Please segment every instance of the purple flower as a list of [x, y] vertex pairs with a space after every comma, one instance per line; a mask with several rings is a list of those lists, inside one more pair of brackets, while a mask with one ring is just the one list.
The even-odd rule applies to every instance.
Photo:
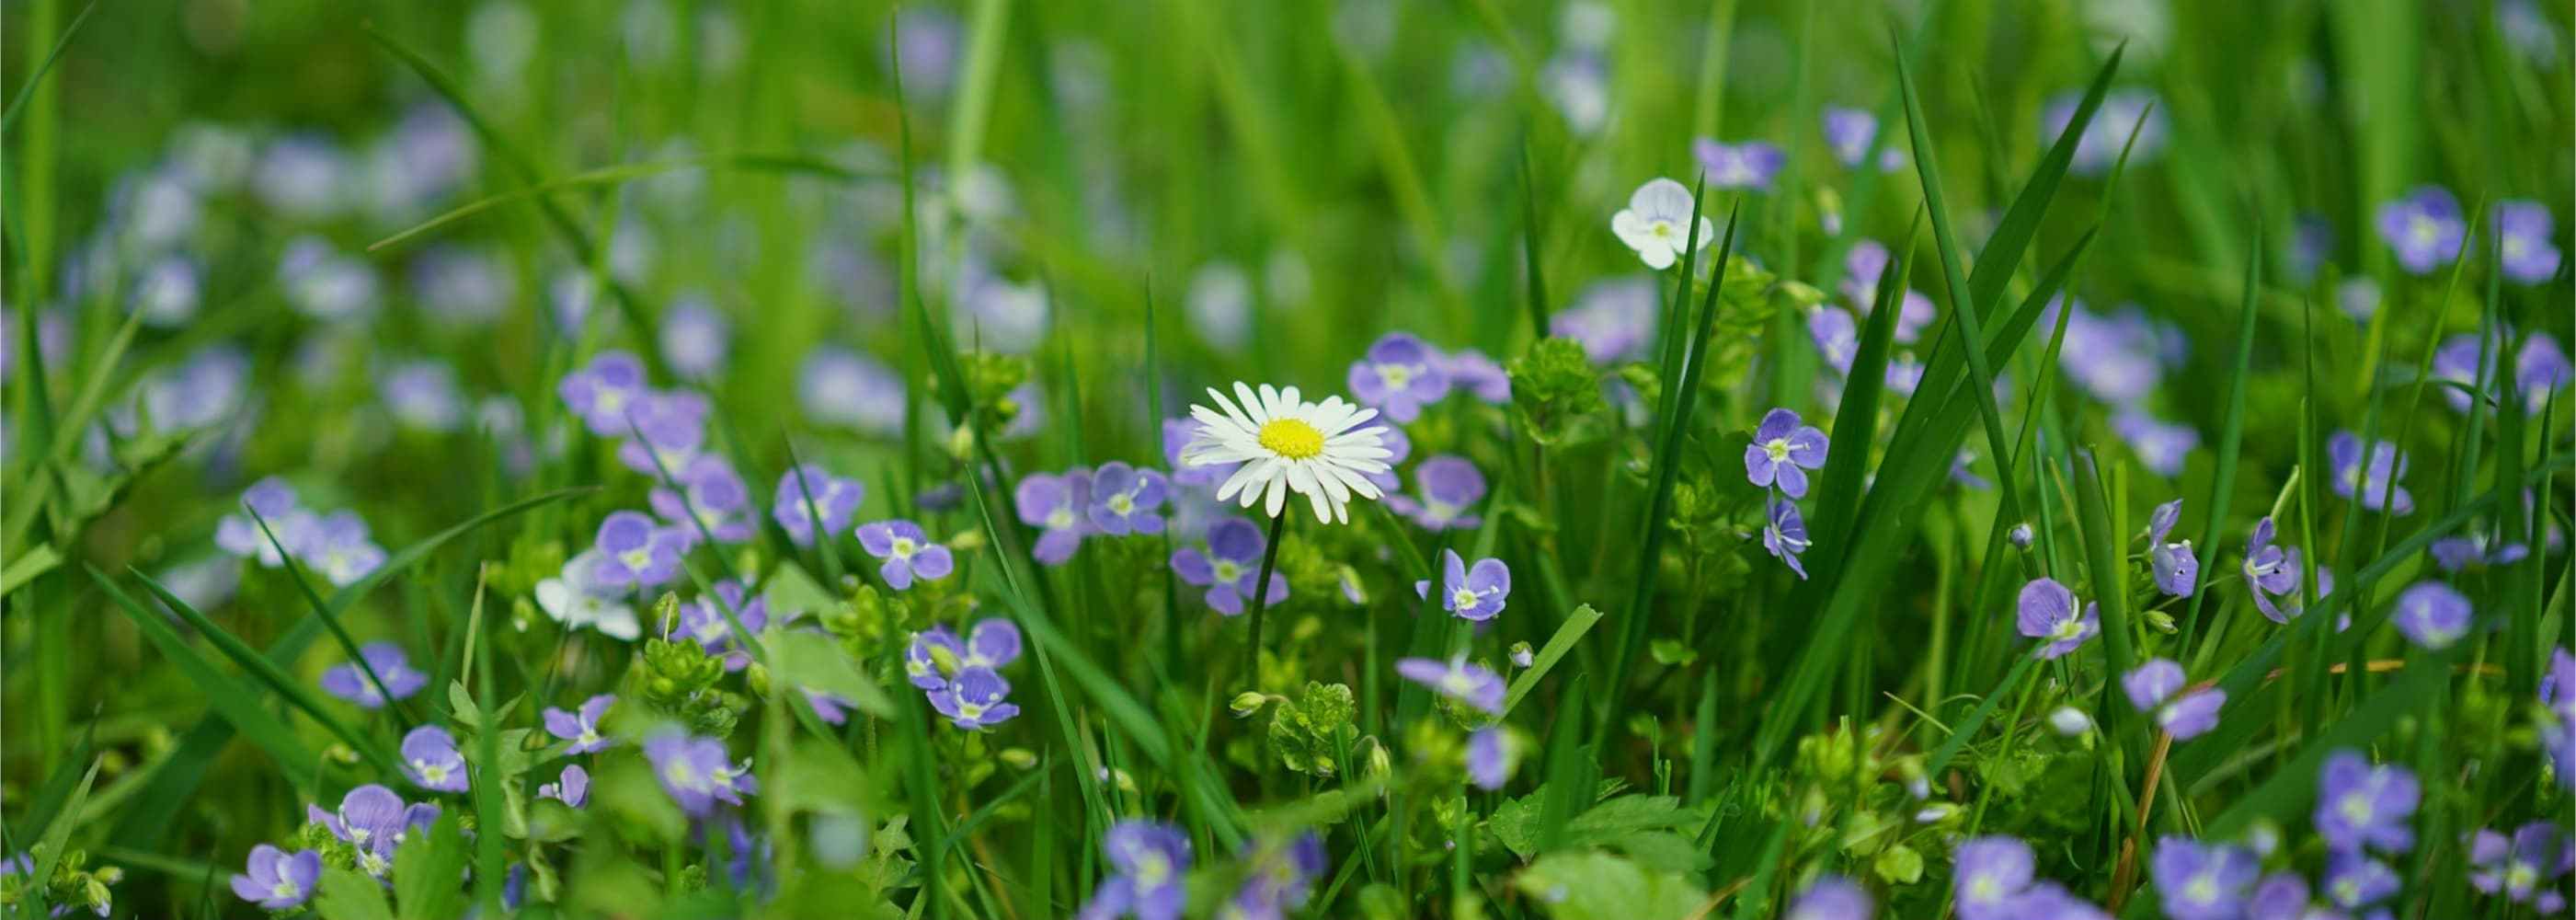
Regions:
[[543, 711], [544, 726], [549, 734], [559, 739], [571, 742], [566, 754], [582, 754], [598, 752], [613, 746], [615, 739], [601, 734], [600, 724], [607, 711], [618, 699], [612, 694], [601, 694], [590, 697], [576, 711], [550, 707]]
[[723, 658], [726, 671], [740, 671], [752, 662], [743, 638], [736, 634], [732, 621], [739, 620], [743, 629], [756, 634], [768, 627], [766, 597], [748, 596], [741, 583], [728, 579], [714, 583], [712, 596], [705, 594], [680, 606], [677, 630], [681, 635], [697, 642], [711, 655]]
[[2170, 596], [2184, 598], [2192, 596], [2198, 579], [2199, 565], [2189, 540], [2169, 543], [2166, 538], [2178, 520], [2183, 500], [2178, 498], [2155, 507], [2150, 519], [2149, 554], [2153, 578], [2160, 591]]
[[2324, 888], [2332, 905], [2345, 911], [2354, 911], [2392, 896], [2400, 890], [2402, 882], [2386, 863], [2357, 851], [2336, 850], [2329, 853]]
[[452, 368], [435, 360], [416, 360], [396, 363], [385, 371], [380, 386], [382, 398], [388, 414], [401, 425], [441, 433], [454, 431], [463, 424], [466, 411]]
[[317, 805], [307, 805], [308, 822], [324, 826], [337, 838], [352, 845], [356, 851], [357, 867], [372, 877], [383, 878], [391, 868], [392, 857], [410, 830], [428, 827], [439, 816], [440, 808], [432, 803], [406, 804], [400, 796], [382, 785], [368, 784], [353, 789], [346, 794], [336, 812], [325, 812]]
[[1574, 339], [1582, 344], [1588, 360], [1597, 365], [1607, 365], [1642, 356], [1657, 327], [1661, 298], [1657, 284], [1651, 277], [1632, 277], [1600, 281], [1586, 287], [1575, 305], [1557, 312], [1549, 318], [1549, 335]]
[[[218, 523], [215, 538], [218, 547], [231, 555], [246, 559], [256, 559], [263, 567], [274, 568], [282, 566], [284, 557], [277, 545], [295, 546], [303, 542], [305, 532], [319, 525], [317, 517], [298, 508], [298, 499], [294, 488], [279, 477], [271, 476], [259, 480], [243, 494], [241, 502], [250, 512], [226, 515]], [[261, 518], [277, 533], [277, 544], [272, 544], [259, 527]]]
[[231, 886], [237, 896], [272, 911], [284, 911], [301, 907], [309, 897], [318, 880], [322, 865], [321, 853], [311, 850], [302, 850], [290, 856], [276, 846], [260, 844], [254, 847], [248, 859], [247, 874], [236, 874], [231, 877]]
[[[1875, 142], [1879, 126], [1874, 114], [1866, 110], [1825, 105], [1822, 116], [1823, 130], [1836, 159], [1846, 167], [1858, 167], [1867, 159]], [[1878, 166], [1883, 172], [1901, 169], [1906, 159], [1903, 151], [1892, 146], [1879, 151]]]
[[2538, 689], [2537, 698], [2563, 721], [2576, 721], [2576, 655], [2572, 655], [2567, 647], [2560, 646], [2552, 650], [2548, 673], [2543, 676]]
[[959, 728], [979, 731], [1012, 718], [1020, 711], [1016, 705], [1006, 701], [1012, 688], [1007, 680], [988, 667], [965, 666], [941, 688], [928, 691], [928, 700], [939, 713], [949, 718]]
[[2122, 686], [2134, 708], [2142, 712], [2153, 709], [2180, 691], [2187, 683], [2186, 675], [2180, 664], [2167, 659], [2157, 658], [2146, 662], [2122, 677]]
[[838, 726], [846, 724], [848, 716], [848, 709], [855, 705], [855, 701], [849, 698], [808, 687], [799, 686], [799, 690], [822, 722], [829, 725]]
[[944, 686], [948, 677], [958, 670], [966, 653], [963, 642], [945, 624], [936, 624], [931, 629], [914, 633], [907, 648], [906, 667], [909, 679], [916, 687], [926, 690], [937, 690]]
[[384, 562], [387, 557], [385, 551], [372, 540], [366, 522], [353, 511], [345, 509], [331, 513], [308, 527], [301, 528], [298, 543], [288, 545], [298, 560], [321, 573], [335, 586], [346, 587], [364, 578]]
[[1812, 545], [1801, 517], [1794, 504], [1784, 499], [1774, 496], [1768, 501], [1767, 520], [1763, 535], [1763, 542], [1767, 551], [1784, 562], [1804, 581], [1807, 577], [1800, 556]]
[[668, 365], [679, 377], [689, 380], [703, 380], [716, 376], [724, 368], [732, 332], [723, 316], [701, 297], [682, 298], [662, 318], [659, 334], [659, 345]]
[[2420, 786], [2415, 776], [2401, 767], [2391, 765], [2373, 766], [2362, 755], [2351, 751], [2339, 751], [2329, 757], [2322, 769], [2319, 796], [2313, 817], [2314, 826], [2333, 851], [2350, 852], [2369, 847], [2388, 852], [2404, 852], [2412, 847], [2413, 833], [2408, 823], [2420, 801]]
[[2568, 356], [2554, 337], [2543, 330], [2530, 333], [2517, 357], [2514, 386], [2525, 395], [2527, 413], [2537, 413], [2544, 407], [2546, 392], [2553, 390], [2565, 391], [2576, 376]]
[[858, 481], [834, 477], [820, 465], [806, 464], [782, 473], [773, 502], [772, 517], [799, 547], [812, 545], [817, 520], [825, 533], [837, 533], [849, 526], [865, 490]]
[[1465, 348], [1446, 354], [1443, 369], [1454, 385], [1464, 389], [1474, 398], [1491, 405], [1508, 406], [1512, 400], [1509, 375], [1501, 365], [1477, 349]]
[[1873, 916], [1874, 904], [1866, 890], [1860, 885], [1840, 876], [1828, 874], [1819, 877], [1789, 904], [1782, 920], [1869, 920]]
[[707, 536], [724, 545], [750, 541], [758, 532], [747, 486], [731, 465], [717, 455], [699, 455], [683, 469], [673, 470], [673, 478], [682, 491], [657, 487], [647, 496], [656, 515], [669, 523], [666, 532], [679, 539], [679, 552], [685, 552]]
[[[1185, 546], [1175, 549], [1169, 561], [1175, 574], [1190, 585], [1206, 587], [1205, 601], [1210, 607], [1229, 617], [1244, 611], [1244, 601], [1252, 594], [1261, 558], [1267, 547], [1267, 540], [1261, 529], [1243, 518], [1227, 516], [1210, 523], [1202, 546]], [[1283, 573], [1274, 572], [1268, 588], [1268, 603], [1277, 604], [1288, 598], [1288, 585]]]
[[2075, 596], [2066, 586], [2052, 579], [2044, 577], [2026, 584], [2019, 594], [2017, 606], [2018, 629], [2022, 635], [2045, 641], [2039, 656], [2044, 660], [2061, 657], [2076, 650], [2097, 634], [2100, 628], [2095, 612], [2097, 605], [2088, 602], [2078, 614], [2075, 605]]
[[2396, 627], [2413, 644], [2429, 651], [2442, 651], [2466, 636], [2469, 630], [2472, 611], [2469, 600], [2457, 590], [2442, 582], [2427, 580], [2412, 585], [2399, 595], [2393, 617]]
[[916, 576], [933, 581], [943, 579], [953, 571], [953, 555], [947, 546], [930, 539], [918, 524], [908, 520], [896, 519], [862, 525], [857, 530], [857, 536], [864, 550], [874, 557], [884, 561], [878, 571], [889, 586], [898, 591], [909, 589]]
[[647, 395], [645, 372], [642, 364], [634, 355], [620, 351], [604, 351], [595, 356], [589, 365], [564, 377], [558, 387], [558, 393], [572, 411], [583, 418], [589, 431], [596, 436], [613, 437], [628, 433], [627, 412]]
[[[1865, 316], [1875, 308], [1877, 289], [1892, 257], [1886, 247], [1874, 241], [1865, 239], [1857, 242], [1846, 256], [1844, 277], [1839, 287], [1858, 315]], [[1899, 312], [1893, 334], [1895, 342], [1911, 345], [1918, 340], [1921, 329], [1935, 320], [1936, 308], [1927, 296], [1908, 289], [1899, 301]]]
[[1163, 473], [1149, 469], [1136, 469], [1123, 462], [1113, 462], [1098, 467], [1092, 481], [1091, 499], [1086, 515], [1089, 523], [1099, 532], [1112, 535], [1163, 533], [1166, 523], [1159, 512], [1167, 497], [1169, 484]]
[[557, 782], [541, 784], [536, 794], [541, 798], [552, 798], [572, 808], [579, 809], [586, 805], [590, 782], [587, 770], [578, 764], [570, 764], [563, 769]]
[[452, 734], [442, 727], [431, 725], [422, 725], [407, 733], [399, 747], [408, 778], [416, 785], [432, 791], [463, 792], [469, 787], [466, 766]]
[[675, 476], [701, 457], [707, 423], [713, 408], [705, 396], [689, 391], [647, 392], [630, 405], [631, 419], [620, 417], [615, 431], [618, 436], [637, 435], [619, 444], [618, 457], [629, 469], [648, 477], [659, 477], [666, 471]]
[[2007, 836], [1985, 836], [1964, 842], [1955, 850], [1954, 897], [1956, 912], [1960, 920], [2010, 920], [2027, 915], [2011, 908], [2014, 900], [2032, 886], [2035, 876], [2035, 857], [2028, 845], [2019, 839]]
[[2568, 869], [2567, 849], [2555, 827], [2545, 821], [2534, 821], [2519, 828], [2511, 837], [2489, 830], [2477, 830], [2470, 843], [2471, 886], [2488, 895], [2502, 893], [2512, 903], [2536, 904], [2539, 914], [2552, 915], [2565, 906], [2562, 892], [2544, 887]]
[[2284, 870], [2265, 877], [2254, 889], [2246, 905], [2245, 920], [2309, 920], [2311, 905], [2307, 883], [2296, 871]]
[[1799, 414], [1786, 408], [1773, 408], [1763, 417], [1744, 453], [1744, 461], [1748, 479], [1753, 485], [1768, 488], [1775, 485], [1791, 499], [1803, 498], [1807, 491], [1806, 470], [1823, 468], [1828, 450], [1828, 438], [1820, 429], [1802, 424]]
[[1489, 791], [1498, 790], [1506, 783], [1516, 764], [1518, 751], [1507, 731], [1500, 726], [1489, 726], [1477, 730], [1470, 736], [1466, 759], [1466, 768], [1472, 783], [1481, 789]]
[[2040, 328], [2053, 328], [2060, 310], [2073, 310], [2066, 317], [2065, 340], [2060, 353], [2060, 363], [2065, 372], [2096, 399], [2131, 408], [2159, 386], [2165, 363], [2162, 330], [2133, 304], [2106, 318], [2087, 311], [2081, 301], [2060, 296], [2045, 310], [2039, 320]]
[[2561, 253], [2552, 240], [2553, 221], [2547, 205], [2537, 201], [2516, 200], [2499, 203], [2494, 214], [2501, 267], [2506, 278], [2522, 284], [2541, 284], [2552, 278], [2560, 267]]
[[2173, 477], [2180, 475], [2189, 454], [2201, 446], [2199, 431], [2188, 424], [2163, 422], [2140, 410], [2123, 408], [2112, 422], [2113, 429], [2131, 448], [2143, 466], [2160, 476]]
[[[404, 650], [398, 642], [380, 641], [363, 644], [359, 650], [365, 666], [350, 661], [326, 670], [320, 678], [320, 687], [334, 696], [368, 709], [382, 708], [386, 704], [385, 693], [397, 700], [410, 698], [429, 682], [426, 674], [410, 667]], [[366, 673], [369, 668], [383, 681], [382, 693]]]
[[1021, 522], [1044, 530], [1032, 549], [1032, 556], [1042, 564], [1053, 566], [1069, 562], [1084, 536], [1092, 532], [1083, 512], [1089, 506], [1093, 475], [1088, 468], [1076, 466], [1061, 475], [1031, 474], [1022, 478], [1014, 492], [1015, 506]]
[[693, 818], [703, 818], [712, 813], [718, 800], [739, 804], [740, 799], [733, 788], [718, 777], [732, 773], [723, 741], [715, 738], [693, 736], [683, 729], [674, 727], [663, 729], [646, 739], [642, 745], [643, 751], [665, 791]]
[[601, 554], [591, 573], [598, 584], [608, 588], [638, 587], [647, 589], [668, 583], [678, 575], [680, 554], [686, 544], [684, 538], [658, 527], [650, 516], [634, 511], [619, 511], [611, 514], [600, 525], [593, 547]]
[[900, 434], [904, 419], [905, 383], [900, 374], [863, 354], [828, 344], [812, 350], [799, 367], [798, 396], [803, 413], [818, 423], [843, 427], [878, 436]]
[[[2433, 380], [2455, 383], [2460, 386], [2442, 388], [2442, 396], [2457, 411], [2466, 412], [2471, 407], [2471, 392], [2486, 392], [2494, 376], [2493, 366], [2502, 364], [2502, 336], [2461, 333], [2446, 338], [2436, 350], [2431, 368]], [[2489, 365], [2482, 374], [2481, 362]]]
[[2173, 920], [2238, 920], [2247, 895], [2261, 873], [2261, 861], [2246, 849], [2226, 844], [2206, 844], [2184, 837], [2169, 835], [2158, 839], [2151, 870], [2165, 916]]
[[1311, 894], [1311, 882], [1328, 868], [1328, 859], [1321, 836], [1312, 831], [1305, 831], [1283, 845], [1267, 844], [1258, 838], [1246, 841], [1244, 857], [1251, 866], [1251, 876], [1218, 916], [1241, 920], [1283, 920], [1288, 911], [1304, 906]]
[[2404, 197], [2380, 204], [2375, 212], [2375, 225], [2380, 236], [2393, 250], [2400, 265], [2410, 274], [2423, 275], [2456, 259], [2465, 237], [2466, 229], [2457, 200], [2448, 189], [2427, 184], [2417, 186]]
[[1408, 517], [1427, 530], [1434, 532], [1477, 528], [1482, 522], [1481, 516], [1471, 511], [1487, 495], [1487, 482], [1472, 461], [1456, 455], [1443, 454], [1427, 458], [1417, 466], [1414, 475], [1418, 497], [1392, 492], [1385, 498], [1389, 508]]
[[[1455, 550], [1443, 549], [1443, 608], [1466, 620], [1480, 622], [1490, 620], [1504, 609], [1511, 588], [1510, 571], [1500, 559], [1479, 559], [1471, 568]], [[1427, 599], [1431, 585], [1430, 581], [1416, 581], [1417, 595]]]
[[2185, 692], [2186, 676], [2181, 666], [2173, 661], [2159, 658], [2150, 660], [2122, 677], [2122, 686], [2133, 706], [2141, 712], [2153, 711], [2156, 724], [2176, 741], [2190, 740], [2216, 727], [2220, 710], [2228, 698], [2224, 690], [2213, 689]]
[[[2093, 176], [2107, 172], [2119, 161], [2125, 148], [2131, 149], [2131, 162], [2145, 163], [2160, 153], [2169, 133], [2164, 112], [2154, 92], [2137, 88], [2124, 88], [2107, 92], [2093, 119], [2084, 128], [2071, 161], [2071, 170], [2078, 175]], [[2039, 137], [2043, 145], [2054, 144], [2072, 124], [2074, 112], [2080, 107], [2081, 93], [2071, 90], [2055, 96], [2042, 108]]]
[[1858, 347], [1858, 332], [1856, 322], [1848, 311], [1833, 306], [1819, 306], [1808, 312], [1807, 329], [1812, 341], [1825, 362], [1839, 373], [1848, 375]]
[[[2297, 612], [2299, 587], [2303, 577], [2298, 548], [2283, 548], [2274, 544], [2275, 526], [2271, 517], [2259, 520], [2250, 537], [2242, 567], [2242, 572], [2262, 613], [2277, 623], [2287, 624], [2290, 616]], [[2289, 601], [2287, 606], [2276, 606], [2272, 599], [2276, 595]]]
[[1500, 676], [1479, 664], [1468, 662], [1462, 650], [1446, 662], [1423, 658], [1404, 658], [1395, 663], [1400, 676], [1427, 686], [1437, 693], [1495, 717], [1502, 716], [1506, 685]]
[[1179, 829], [1167, 824], [1144, 819], [1127, 819], [1112, 826], [1103, 837], [1103, 847], [1114, 874], [1097, 887], [1091, 899], [1076, 916], [1078, 920], [1107, 920], [1131, 916], [1139, 920], [1178, 920], [1186, 903], [1184, 877], [1191, 863], [1189, 838]]
[[2402, 485], [2390, 490], [2391, 484], [2405, 475], [2408, 465], [2406, 456], [2392, 443], [2379, 440], [2366, 451], [2358, 436], [2349, 431], [2338, 431], [2329, 439], [2328, 452], [2334, 475], [2333, 482], [2337, 494], [2347, 499], [2357, 499], [2363, 508], [2375, 511], [2387, 510], [2398, 516], [2410, 515], [2414, 507], [2411, 495]]
[[1419, 418], [1422, 406], [1445, 399], [1451, 386], [1445, 357], [1409, 333], [1394, 332], [1384, 335], [1371, 346], [1363, 359], [1352, 364], [1347, 376], [1347, 383], [1360, 404], [1381, 409], [1388, 420], [1407, 425]]
[[1693, 158], [1705, 172], [1708, 186], [1713, 189], [1744, 189], [1769, 190], [1774, 176], [1785, 163], [1785, 155], [1778, 146], [1762, 141], [1749, 141], [1738, 144], [1724, 144], [1708, 138], [1700, 138], [1693, 141]]

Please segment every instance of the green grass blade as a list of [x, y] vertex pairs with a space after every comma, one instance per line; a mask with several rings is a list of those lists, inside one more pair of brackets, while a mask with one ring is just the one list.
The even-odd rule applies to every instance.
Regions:
[[312, 689], [290, 677], [281, 666], [223, 628], [137, 568], [128, 571], [167, 608], [175, 612], [227, 658], [295, 708], [301, 710], [378, 769], [390, 775], [400, 773], [400, 763], [383, 746], [344, 723]]
[[65, 27], [46, 56], [26, 78], [18, 93], [10, 101], [4, 114], [0, 114], [0, 136], [11, 132], [33, 97], [36, 89], [58, 61], [82, 26], [101, 4], [96, 0], [92, 0]]
[[[2229, 502], [2233, 492], [2241, 452], [2245, 410], [2245, 392], [2249, 375], [2260, 285], [2261, 237], [2259, 228], [2249, 235], [2254, 250], [2247, 257], [2234, 361], [2226, 397], [2210, 494], [2201, 511], [2208, 516], [2197, 551], [2201, 558], [2215, 562], [2221, 555]], [[2184, 642], [2196, 646], [2209, 641], [2198, 632], [2201, 611], [2208, 596], [2209, 577], [2215, 566], [2199, 568], [2181, 634]]]
[[262, 707], [258, 698], [224, 675], [164, 622], [159, 613], [144, 607], [103, 574], [91, 569], [90, 575], [153, 646], [206, 698], [213, 711], [271, 757], [280, 775], [301, 788], [309, 787], [312, 768], [320, 759], [296, 737], [293, 731]]
[[1586, 603], [1573, 611], [1544, 646], [1536, 654], [1530, 667], [1514, 678], [1507, 693], [1504, 711], [1506, 718], [1563, 657], [1571, 652], [1576, 644], [1603, 615]]

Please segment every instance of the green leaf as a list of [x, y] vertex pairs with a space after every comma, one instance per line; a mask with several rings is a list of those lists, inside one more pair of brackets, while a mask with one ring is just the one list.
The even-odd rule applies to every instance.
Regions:
[[895, 703], [874, 682], [862, 674], [836, 643], [793, 640], [781, 634], [768, 642], [774, 686], [815, 690], [850, 700], [860, 710], [879, 717], [893, 715]]
[[463, 886], [468, 850], [456, 809], [446, 810], [424, 834], [416, 833], [408, 837], [397, 850], [394, 863], [395, 902], [404, 920], [452, 920], [463, 915], [468, 905]]
[[380, 882], [352, 869], [325, 868], [316, 890], [314, 908], [324, 920], [394, 920], [397, 916], [388, 902]]
[[165, 622], [160, 613], [143, 607], [103, 574], [93, 569], [89, 573], [153, 646], [189, 681], [219, 715], [270, 756], [282, 775], [301, 789], [310, 790], [312, 770], [320, 759], [285, 725], [261, 705], [255, 695], [227, 677]]
[[1692, 915], [1705, 899], [1705, 893], [1688, 879], [1676, 873], [1650, 871], [1631, 860], [1600, 851], [1546, 854], [1513, 878], [1513, 885], [1532, 899], [1549, 917], [1558, 920], [1640, 920], [1644, 918], [1677, 918]]
[[1890, 884], [1909, 885], [1919, 882], [1923, 876], [1924, 860], [1920, 853], [1903, 844], [1898, 844], [1881, 851], [1872, 861], [1873, 872], [1882, 880]]
[[290, 677], [277, 662], [272, 661], [139, 570], [129, 570], [162, 604], [182, 617], [217, 650], [286, 701], [321, 724], [350, 749], [369, 759], [378, 769], [390, 774], [399, 772], [399, 764], [391, 752], [375, 739], [361, 734], [341, 720], [309, 686]]
[[42, 544], [20, 555], [0, 570], [0, 597], [12, 593], [31, 580], [58, 566], [64, 559], [51, 544]]
[[1530, 666], [1513, 680], [1507, 692], [1505, 711], [1506, 717], [1526, 697], [1556, 664], [1568, 654], [1588, 630], [1602, 618], [1602, 614], [1588, 604], [1583, 604], [1570, 613], [1544, 647], [1539, 650]]

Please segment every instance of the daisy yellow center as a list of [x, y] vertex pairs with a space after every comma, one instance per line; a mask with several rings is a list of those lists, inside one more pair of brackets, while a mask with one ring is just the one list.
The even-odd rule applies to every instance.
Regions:
[[1262, 447], [1288, 459], [1301, 460], [1313, 458], [1322, 455], [1325, 441], [1322, 431], [1305, 421], [1292, 418], [1281, 418], [1268, 421], [1258, 432], [1258, 442]]

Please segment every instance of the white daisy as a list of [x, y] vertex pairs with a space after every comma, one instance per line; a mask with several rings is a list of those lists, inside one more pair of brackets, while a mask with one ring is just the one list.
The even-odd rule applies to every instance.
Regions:
[[1216, 497], [1220, 502], [1240, 496], [1239, 504], [1247, 508], [1266, 496], [1266, 514], [1274, 518], [1281, 515], [1289, 490], [1307, 496], [1319, 521], [1348, 523], [1347, 505], [1354, 493], [1373, 500], [1383, 495], [1365, 476], [1388, 471], [1390, 451], [1381, 444], [1386, 429], [1380, 425], [1361, 426], [1377, 417], [1377, 412], [1332, 396], [1319, 403], [1304, 402], [1295, 386], [1280, 390], [1266, 384], [1256, 390], [1239, 381], [1234, 388], [1240, 406], [1212, 387], [1207, 391], [1221, 410], [1194, 404], [1192, 414], [1200, 426], [1182, 452], [1182, 464], [1191, 467], [1243, 464], [1221, 485]]
[[[1629, 208], [1616, 212], [1611, 227], [1621, 241], [1636, 251], [1647, 266], [1659, 270], [1671, 267], [1691, 244], [1693, 197], [1688, 187], [1668, 178], [1657, 178], [1644, 184], [1633, 193]], [[1703, 216], [1698, 219], [1697, 248], [1705, 249], [1715, 242], [1714, 224], [1708, 217]]]

